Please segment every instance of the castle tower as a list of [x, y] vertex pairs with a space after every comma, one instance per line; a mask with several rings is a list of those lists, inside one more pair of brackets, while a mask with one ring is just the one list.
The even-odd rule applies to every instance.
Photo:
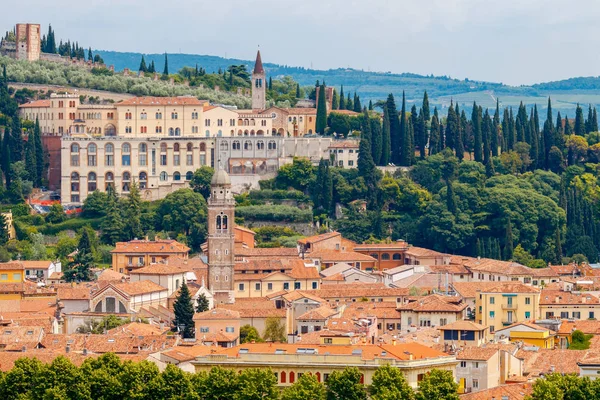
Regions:
[[266, 75], [263, 66], [261, 58], [260, 52], [258, 50], [255, 64], [254, 69], [252, 73], [252, 109], [264, 110], [266, 107]]
[[231, 189], [231, 181], [227, 172], [220, 168], [214, 173], [211, 182], [211, 192], [208, 203], [208, 288], [213, 295], [215, 304], [235, 302], [234, 293], [234, 210], [235, 202]]

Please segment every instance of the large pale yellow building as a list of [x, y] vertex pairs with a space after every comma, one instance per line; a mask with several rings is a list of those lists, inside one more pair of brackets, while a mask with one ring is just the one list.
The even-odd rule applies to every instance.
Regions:
[[483, 289], [477, 293], [475, 304], [476, 304], [476, 320], [478, 323], [489, 327], [489, 335], [493, 334], [496, 329], [519, 322], [533, 321], [537, 318], [540, 299], [540, 291], [537, 289], [519, 282], [505, 282]]

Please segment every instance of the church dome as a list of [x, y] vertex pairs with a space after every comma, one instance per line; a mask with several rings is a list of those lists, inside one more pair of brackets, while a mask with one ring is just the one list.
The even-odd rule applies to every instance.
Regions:
[[231, 180], [229, 174], [224, 170], [220, 168], [213, 174], [213, 176], [211, 181], [211, 185], [221, 185], [219, 186], [227, 185], [231, 185]]

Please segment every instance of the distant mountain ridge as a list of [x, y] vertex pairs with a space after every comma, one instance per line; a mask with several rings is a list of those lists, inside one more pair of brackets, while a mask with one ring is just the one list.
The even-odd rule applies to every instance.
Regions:
[[[386, 98], [390, 92], [398, 97], [405, 91], [408, 102], [419, 104], [425, 90], [428, 92], [430, 102], [444, 113], [452, 100], [460, 105], [462, 109], [470, 109], [474, 100], [483, 107], [494, 108], [498, 97], [502, 106], [518, 107], [520, 101], [531, 106], [536, 103], [541, 111], [546, 107], [547, 97], [551, 97], [553, 101], [553, 109], [574, 117], [576, 103], [600, 105], [600, 77], [581, 77], [517, 87], [491, 82], [453, 79], [445, 76], [428, 76], [411, 73], [372, 72], [348, 68], [342, 68], [326, 70], [315, 70], [302, 67], [293, 67], [266, 62], [268, 55], [263, 54], [263, 64], [268, 75], [275, 78], [287, 75], [291, 76], [303, 86], [314, 85], [317, 80], [338, 88], [343, 85], [345, 94], [357, 92], [360, 96], [363, 104]], [[246, 64], [250, 70], [255, 61], [232, 58], [224, 58], [218, 56], [168, 53], [169, 70], [172, 74], [185, 66], [199, 66], [210, 72], [226, 69], [230, 64]], [[139, 68], [142, 53], [96, 50], [108, 65], [114, 65], [116, 71], [126, 68], [135, 71]], [[157, 71], [162, 72], [164, 64], [164, 54], [143, 54], [147, 64], [154, 60]]]

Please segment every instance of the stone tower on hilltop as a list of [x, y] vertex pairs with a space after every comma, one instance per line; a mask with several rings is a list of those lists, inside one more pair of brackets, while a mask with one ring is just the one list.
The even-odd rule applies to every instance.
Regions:
[[213, 295], [215, 304], [235, 303], [234, 290], [234, 211], [235, 201], [231, 189], [231, 181], [228, 173], [219, 167], [212, 177], [211, 184], [211, 192], [208, 201], [208, 287]]
[[266, 75], [263, 66], [261, 58], [260, 49], [257, 53], [254, 69], [252, 73], [252, 109], [257, 110], [264, 110], [266, 107]]

